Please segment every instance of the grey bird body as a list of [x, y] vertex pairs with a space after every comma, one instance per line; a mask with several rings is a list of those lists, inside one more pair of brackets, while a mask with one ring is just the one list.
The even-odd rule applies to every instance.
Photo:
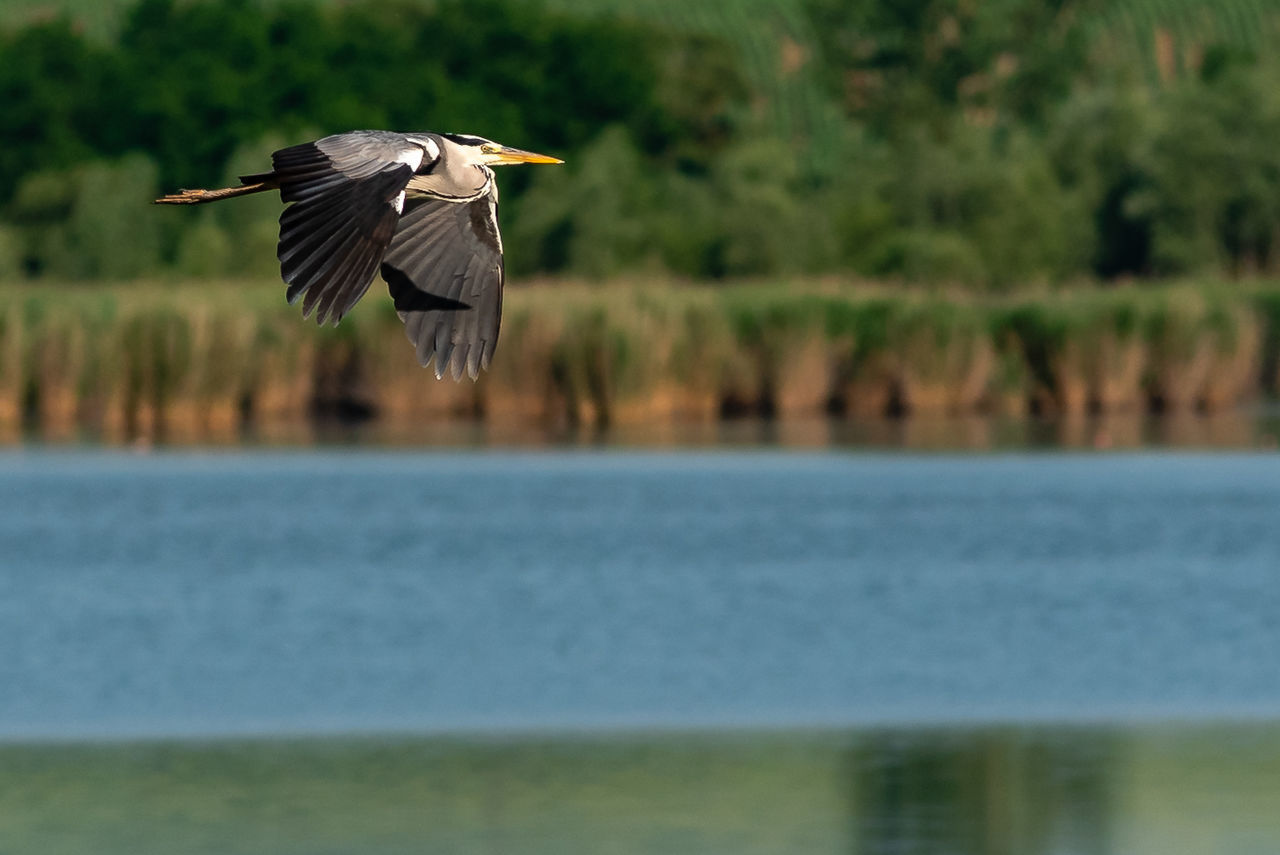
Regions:
[[491, 166], [509, 163], [559, 163], [557, 159], [509, 148], [478, 137], [452, 134], [402, 133], [369, 130], [334, 135], [274, 152], [272, 171], [242, 177], [243, 186], [218, 190], [185, 190], [156, 201], [162, 204], [193, 204], [276, 189], [287, 206], [281, 216], [278, 256], [290, 303], [301, 300], [304, 317], [336, 323], [360, 300], [378, 273], [384, 279], [422, 366], [434, 360], [436, 375], [460, 378], [464, 371], [474, 379], [490, 363], [498, 337], [504, 279], [503, 250], [497, 220], [498, 191]]

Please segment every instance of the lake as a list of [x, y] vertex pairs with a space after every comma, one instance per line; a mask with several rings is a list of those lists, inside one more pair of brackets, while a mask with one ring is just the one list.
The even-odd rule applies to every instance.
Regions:
[[823, 451], [328, 451], [127, 452], [14, 450], [0, 455], [0, 851], [203, 852], [1275, 852], [1280, 838], [1272, 807], [1280, 793], [1280, 456], [1271, 453], [890, 455]]

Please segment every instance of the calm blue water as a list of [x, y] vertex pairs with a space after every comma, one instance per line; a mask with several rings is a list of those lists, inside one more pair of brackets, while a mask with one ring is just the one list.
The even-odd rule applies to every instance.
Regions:
[[11, 452], [0, 458], [0, 737], [612, 726], [861, 724], [976, 720], [1184, 718], [1280, 714], [1280, 457], [1274, 454], [912, 457], [818, 453], [201, 453]]

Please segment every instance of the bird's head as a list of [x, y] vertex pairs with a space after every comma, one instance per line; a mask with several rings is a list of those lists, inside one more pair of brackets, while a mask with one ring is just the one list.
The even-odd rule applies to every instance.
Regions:
[[458, 134], [441, 134], [442, 137], [456, 144], [468, 161], [476, 165], [496, 166], [522, 163], [545, 164], [561, 164], [562, 160], [548, 156], [505, 146], [490, 140], [472, 135]]

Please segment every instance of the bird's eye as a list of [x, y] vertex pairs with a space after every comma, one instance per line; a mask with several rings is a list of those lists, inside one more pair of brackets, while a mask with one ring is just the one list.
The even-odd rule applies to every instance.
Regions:
[[493, 154], [497, 152], [496, 146], [489, 144], [485, 144], [480, 147], [483, 154]]

